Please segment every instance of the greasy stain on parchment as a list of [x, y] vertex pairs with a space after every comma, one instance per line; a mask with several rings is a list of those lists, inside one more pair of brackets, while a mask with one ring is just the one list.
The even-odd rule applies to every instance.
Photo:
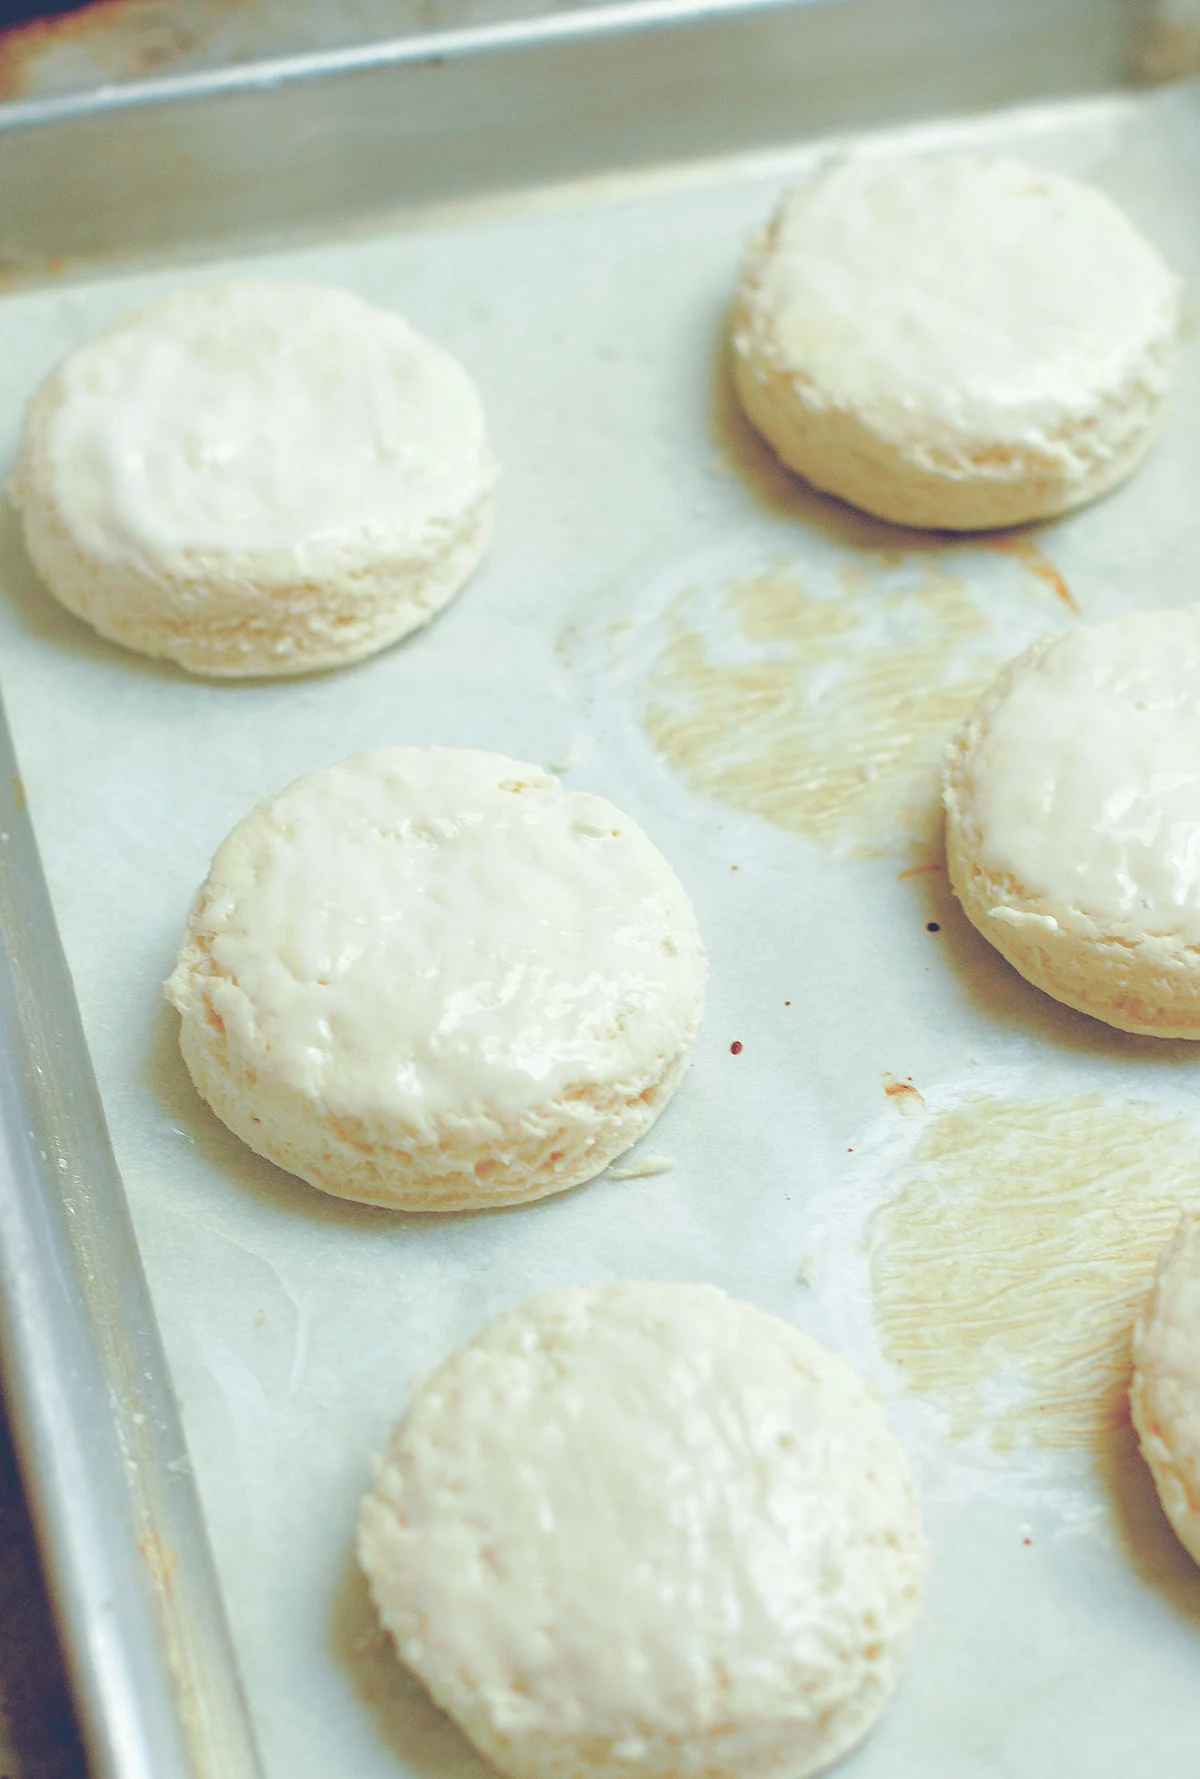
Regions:
[[867, 1232], [874, 1313], [883, 1349], [914, 1391], [940, 1405], [958, 1434], [987, 1428], [997, 1449], [1031, 1441], [1053, 1447], [1091, 1447], [1126, 1419], [1131, 1327], [1162, 1249], [1174, 1230], [1181, 1207], [1200, 1208], [1200, 1146], [1183, 1119], [1143, 1102], [1112, 1103], [1093, 1096], [1060, 1102], [1018, 1103], [980, 1097], [934, 1115], [893, 1197], [874, 1213]]
[[939, 765], [944, 743], [1002, 664], [1044, 631], [1070, 622], [1069, 612], [1043, 574], [1021, 556], [979, 546], [941, 552], [877, 551], [845, 556], [837, 565], [780, 565], [710, 590], [698, 586], [678, 595], [668, 607], [645, 683], [642, 720], [649, 739], [694, 791], [846, 853], [884, 853], [935, 842], [939, 820]]

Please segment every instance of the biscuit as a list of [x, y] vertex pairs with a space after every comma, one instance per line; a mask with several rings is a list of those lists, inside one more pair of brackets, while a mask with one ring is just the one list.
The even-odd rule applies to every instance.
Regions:
[[1040, 640], [1003, 670], [951, 743], [945, 763], [946, 848], [950, 881], [971, 921], [1023, 976], [1056, 999], [1124, 1030], [1167, 1037], [1200, 1038], [1200, 610], [1188, 609], [1135, 614]]
[[1131, 1391], [1131, 1409], [1142, 1452], [1151, 1470], [1164, 1510], [1181, 1542], [1196, 1561], [1200, 1562], [1200, 1218], [1186, 1216], [1158, 1262], [1152, 1293], [1135, 1327], [1133, 1345], [1134, 1370]]
[[1154, 249], [1101, 191], [1039, 167], [1001, 157], [959, 153], [935, 157], [854, 157], [827, 164], [785, 196], [772, 222], [747, 253], [733, 316], [733, 368], [744, 411], [785, 463], [816, 486], [874, 514], [904, 525], [966, 531], [1012, 525], [1065, 511], [1100, 494], [1128, 475], [1153, 439], [1167, 393], [1178, 306], [1177, 282]]
[[495, 475], [478, 394], [457, 362], [397, 316], [334, 288], [244, 280], [202, 287], [154, 301], [68, 355], [38, 388], [26, 412], [13, 487], [30, 555], [49, 590], [108, 639], [203, 675], [289, 675], [340, 666], [381, 649], [425, 622], [451, 598], [477, 564], [490, 536]]
[[679, 1085], [701, 1012], [707, 962], [690, 901], [666, 861], [636, 824], [601, 797], [565, 790], [540, 768], [471, 750], [392, 748], [309, 774], [258, 806], [225, 840], [192, 907], [178, 963], [165, 991], [181, 1014], [181, 1049], [199, 1093], [253, 1150], [329, 1193], [378, 1205], [430, 1211], [462, 1210], [532, 1200], [591, 1179], [646, 1132]]
[[419, 1383], [360, 1511], [358, 1554], [398, 1653], [487, 1758], [513, 1779], [802, 1779], [835, 1761], [869, 1730], [896, 1685], [924, 1580], [925, 1550], [909, 1467], [876, 1399], [848, 1365], [789, 1324], [703, 1284], [626, 1284], [554, 1290], [502, 1315]]

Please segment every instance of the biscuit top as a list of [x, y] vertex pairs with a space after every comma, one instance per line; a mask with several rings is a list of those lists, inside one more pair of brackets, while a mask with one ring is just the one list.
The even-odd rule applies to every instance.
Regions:
[[781, 1718], [814, 1737], [838, 1737], [837, 1710], [889, 1673], [916, 1609], [925, 1556], [909, 1469], [876, 1401], [848, 1365], [793, 1327], [706, 1285], [635, 1284], [555, 1290], [504, 1314], [423, 1381], [380, 1466], [360, 1519], [360, 1554], [399, 1650], [445, 1704], [480, 1698], [497, 1726], [530, 1737], [627, 1738], [631, 1772], [639, 1769], [642, 1737], [771, 1735]]
[[[830, 165], [793, 190], [748, 258], [736, 342], [739, 351], [795, 379], [796, 394], [815, 409], [848, 409], [894, 443], [922, 443], [934, 454], [964, 441], [1034, 445], [1052, 452], [1071, 450], [1061, 431], [1076, 419], [1096, 423], [1096, 404], [1160, 394], [1176, 326], [1177, 285], [1159, 255], [1100, 191], [1039, 167], [1000, 157], [954, 154], [935, 157], [853, 158]], [[1126, 422], [1118, 412], [1103, 421], [1121, 432]]]
[[1153, 1371], [1157, 1383], [1166, 1388], [1173, 1386], [1183, 1398], [1176, 1411], [1186, 1411], [1186, 1430], [1193, 1463], [1200, 1466], [1200, 1216], [1184, 1214], [1172, 1239], [1158, 1261], [1153, 1290], [1143, 1306], [1134, 1333], [1134, 1360], [1138, 1368]]
[[219, 1022], [242, 1065], [341, 1114], [404, 1120], [419, 1130], [440, 1113], [511, 1121], [572, 1091], [638, 1094], [673, 1061], [698, 1024], [705, 971], [703, 947], [687, 896], [663, 857], [636, 825], [601, 797], [565, 790], [541, 769], [472, 750], [395, 748], [377, 751], [305, 776], [255, 809], [222, 844], [191, 914], [183, 950], [166, 992], [180, 1010]]
[[457, 362], [398, 317], [339, 289], [238, 280], [179, 293], [152, 303], [64, 359], [37, 397], [61, 519], [80, 546], [96, 557], [151, 566], [182, 553], [287, 553], [301, 559], [315, 547], [359, 545], [379, 554], [419, 555], [487, 494], [495, 479], [479, 398]]
[[1194, 1557], [1200, 1550], [1200, 1218], [1184, 1213], [1174, 1237], [1159, 1259], [1152, 1290], [1140, 1313], [1133, 1336], [1135, 1418], [1145, 1446], [1150, 1441], [1159, 1490], [1173, 1523]]
[[1035, 916], [999, 907], [997, 918], [1067, 921], [1076, 909], [1119, 938], [1175, 935], [1190, 944], [1200, 944], [1200, 613], [1182, 610], [1134, 614], [1044, 641], [1008, 668], [971, 718], [960, 798], [970, 798], [969, 818], [980, 831], [978, 862], [986, 873], [1008, 876], [1045, 909]]

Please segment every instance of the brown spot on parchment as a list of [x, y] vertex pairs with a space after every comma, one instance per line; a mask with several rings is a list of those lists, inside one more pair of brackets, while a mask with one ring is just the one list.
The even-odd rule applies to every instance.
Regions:
[[[944, 744], [1002, 663], [1013, 654], [1012, 593], [1000, 604], [980, 595], [933, 552], [874, 551], [844, 566], [837, 594], [816, 595], [793, 566], [779, 566], [724, 587], [714, 614], [694, 588], [680, 594], [666, 612], [666, 639], [650, 672], [643, 721], [650, 740], [695, 791], [842, 851], [870, 854], [936, 846], [939, 827], [939, 763]], [[1022, 575], [1017, 593], [1025, 633], [1045, 596], [1039, 579]]]
[[1144, 1102], [1107, 1103], [1095, 1095], [1062, 1102], [1018, 1103], [979, 1097], [932, 1117], [893, 1197], [876, 1211], [867, 1230], [874, 1311], [883, 1349], [914, 1391], [939, 1404], [959, 1434], [986, 1426], [997, 1449], [1031, 1441], [1052, 1447], [1096, 1447], [1127, 1418], [1130, 1326], [1182, 1206], [1200, 1207], [1200, 1147], [1184, 1119]]
[[923, 1097], [910, 1080], [902, 1081], [889, 1072], [884, 1072], [882, 1078], [883, 1092], [903, 1113], [925, 1104]]

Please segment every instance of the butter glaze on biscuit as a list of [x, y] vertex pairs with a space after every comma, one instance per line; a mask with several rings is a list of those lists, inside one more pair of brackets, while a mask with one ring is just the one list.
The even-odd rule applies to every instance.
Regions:
[[1184, 1215], [1175, 1234], [1159, 1259], [1150, 1296], [1134, 1329], [1131, 1410], [1143, 1455], [1151, 1469], [1164, 1510], [1181, 1542], [1196, 1561], [1200, 1563], [1200, 1215]]
[[242, 280], [177, 293], [149, 304], [67, 356], [36, 391], [26, 415], [13, 487], [30, 553], [50, 592], [109, 639], [204, 675], [288, 675], [343, 665], [384, 647], [428, 620], [456, 592], [480, 559], [490, 534], [496, 476], [478, 395], [456, 360], [397, 316], [336, 288]]
[[180, 1011], [182, 1052], [201, 1096], [253, 1150], [329, 1193], [384, 1206], [434, 1211], [480, 1208], [540, 1198], [592, 1178], [647, 1131], [678, 1086], [699, 1023], [707, 965], [689, 899], [666, 861], [637, 825], [601, 797], [567, 790], [537, 767], [471, 749], [382, 749], [303, 777], [255, 809], [225, 840], [195, 901], [167, 996]]
[[787, 1323], [702, 1284], [624, 1284], [551, 1291], [501, 1316], [418, 1385], [361, 1509], [358, 1550], [382, 1617], [402, 1657], [490, 1760], [513, 1779], [803, 1779], [839, 1758], [868, 1731], [897, 1682], [924, 1580], [925, 1550], [909, 1467], [877, 1400], [847, 1364]]
[[734, 378], [747, 415], [785, 463], [818, 487], [883, 518], [911, 526], [972, 530], [1008, 526], [1061, 512], [1096, 497], [1129, 474], [1154, 437], [1166, 395], [1178, 312], [1177, 282], [1154, 249], [1101, 191], [1045, 169], [1007, 158], [962, 153], [935, 157], [854, 157], [829, 164], [787, 194], [770, 225], [747, 253], [733, 319]]
[[944, 775], [948, 869], [952, 885], [972, 923], [1029, 981], [1067, 1004], [1127, 1031], [1167, 1037], [1200, 1038], [1200, 610], [1188, 609], [1133, 614], [1037, 642], [1001, 672], [950, 745]]

